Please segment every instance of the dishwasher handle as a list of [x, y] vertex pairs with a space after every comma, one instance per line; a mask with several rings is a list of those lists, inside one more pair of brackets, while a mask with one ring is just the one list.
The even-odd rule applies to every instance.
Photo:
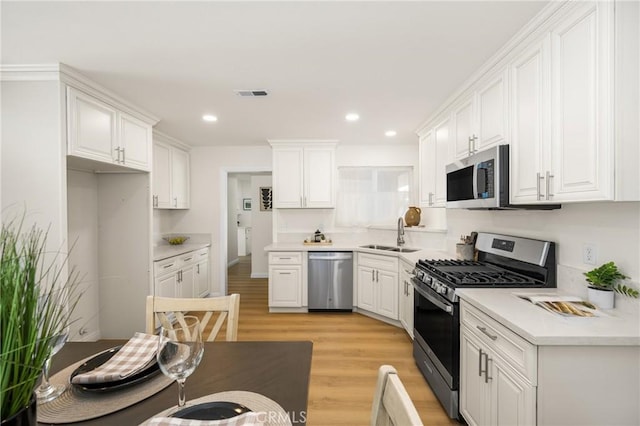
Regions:
[[331, 252], [329, 253], [309, 253], [308, 260], [321, 260], [325, 261], [342, 260], [352, 260], [352, 252]]

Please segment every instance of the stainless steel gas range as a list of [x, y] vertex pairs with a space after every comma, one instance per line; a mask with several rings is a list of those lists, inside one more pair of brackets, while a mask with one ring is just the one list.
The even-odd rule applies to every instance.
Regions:
[[419, 260], [415, 267], [413, 280], [414, 292], [414, 334], [413, 353], [417, 365], [450, 417], [459, 419], [458, 402], [460, 348], [459, 303], [456, 288], [517, 288], [556, 287], [556, 245], [552, 242], [488, 233], [478, 233], [476, 244], [477, 261], [447, 260]]

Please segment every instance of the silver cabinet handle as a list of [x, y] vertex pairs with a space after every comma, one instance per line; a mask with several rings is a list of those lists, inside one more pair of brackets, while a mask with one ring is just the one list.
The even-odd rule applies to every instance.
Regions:
[[494, 341], [498, 339], [496, 338], [499, 336], [493, 335], [492, 335], [487, 331], [486, 327], [477, 326], [477, 328], [492, 340]]
[[484, 354], [484, 353], [482, 349], [479, 349], [479, 358], [478, 356], [479, 361], [478, 368], [479, 376], [481, 377], [483, 372], [482, 367], [482, 358]]
[[307, 204], [307, 198], [308, 197], [304, 196], [304, 205], [306, 208]]
[[375, 282], [375, 270], [372, 269], [372, 282]]
[[291, 275], [291, 272], [279, 272], [280, 275]]
[[380, 271], [376, 270], [376, 282], [379, 282], [379, 272]]
[[487, 353], [485, 353], [485, 383], [488, 383], [489, 380], [492, 380], [492, 377], [489, 376], [489, 371], [488, 366], [490, 359]]
[[116, 152], [116, 156], [117, 156], [115, 161], [118, 163], [120, 163], [120, 149], [121, 148], [118, 147], [114, 148], [114, 150]]
[[282, 260], [289, 260], [292, 258], [290, 257], [280, 257], [277, 259]]
[[174, 197], [174, 207], [177, 207], [177, 197]]
[[428, 204], [429, 206], [433, 206], [433, 200], [432, 202], [433, 194], [432, 192], [429, 192]]
[[300, 206], [303, 207], [304, 207], [303, 197], [301, 195], [300, 197]]
[[126, 148], [121, 148], [122, 156], [122, 163], [126, 163]]
[[469, 157], [472, 153], [473, 152], [472, 147], [473, 138], [470, 136], [468, 139], [468, 155]]
[[540, 181], [545, 178], [541, 176], [540, 172], [539, 171], [536, 175], [536, 192], [537, 190], [536, 198], [539, 202], [541, 200], [542, 196], [541, 191], [540, 193], [541, 186]]
[[197, 270], [196, 273], [199, 274], [200, 274], [200, 264], [198, 264], [196, 265], [197, 269], [196, 267]]
[[550, 191], [550, 180], [555, 176], [551, 174], [550, 171], [546, 171], [546, 200], [549, 200], [553, 195]]
[[190, 257], [185, 259], [182, 261], [187, 262], [192, 260], [192, 257]]
[[172, 263], [171, 264], [165, 265], [163, 267], [164, 269], [169, 268], [175, 265]]

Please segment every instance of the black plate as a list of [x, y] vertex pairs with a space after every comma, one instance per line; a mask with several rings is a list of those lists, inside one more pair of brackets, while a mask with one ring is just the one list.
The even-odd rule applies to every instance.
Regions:
[[245, 406], [233, 402], [217, 401], [215, 402], [211, 402], [199, 404], [185, 408], [174, 413], [170, 417], [185, 419], [200, 420], [221, 420], [231, 418], [252, 411]]
[[89, 392], [107, 392], [121, 389], [145, 381], [158, 374], [160, 370], [155, 357], [144, 369], [133, 375], [123, 379], [111, 382], [74, 384], [70, 381], [77, 375], [89, 372], [97, 368], [113, 357], [123, 346], [118, 346], [100, 353], [79, 366], [70, 376], [69, 380], [73, 386]]

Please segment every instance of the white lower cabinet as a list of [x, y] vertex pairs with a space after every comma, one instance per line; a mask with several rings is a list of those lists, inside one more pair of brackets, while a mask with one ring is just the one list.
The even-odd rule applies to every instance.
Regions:
[[413, 328], [414, 306], [414, 292], [411, 277], [414, 266], [411, 264], [403, 260], [400, 264], [399, 299], [399, 318], [402, 325], [413, 340]]
[[302, 252], [271, 252], [269, 255], [269, 307], [284, 308], [301, 308], [303, 305], [303, 277], [302, 256]]
[[208, 248], [190, 252], [158, 261], [154, 262], [154, 295], [158, 296], [167, 297], [189, 298], [205, 296], [209, 291], [209, 265]]
[[358, 255], [358, 307], [394, 320], [398, 320], [398, 259], [394, 257], [360, 253]]
[[460, 345], [460, 412], [469, 425], [604, 425], [640, 424], [640, 413], [637, 402], [640, 398], [640, 387], [637, 379], [640, 375], [640, 346], [606, 345], [588, 345], [589, 337], [585, 336], [584, 344], [572, 346], [564, 345], [534, 345], [465, 300], [460, 301], [461, 340]]

